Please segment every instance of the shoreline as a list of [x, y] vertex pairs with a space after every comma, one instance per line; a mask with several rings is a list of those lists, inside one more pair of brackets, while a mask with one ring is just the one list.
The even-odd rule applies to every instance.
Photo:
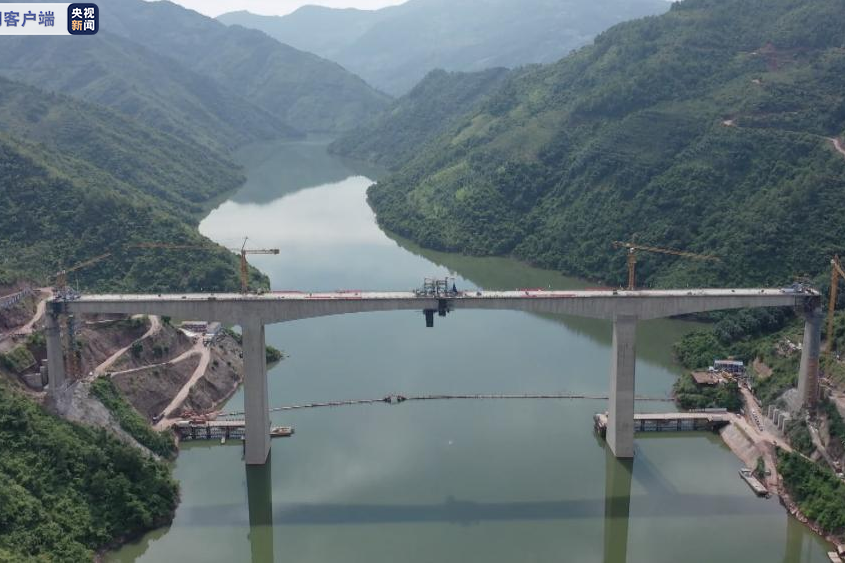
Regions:
[[[824, 532], [816, 522], [811, 520], [802, 513], [798, 505], [785, 489], [775, 467], [769, 469], [772, 475], [764, 483], [770, 494], [777, 497], [779, 502], [787, 512], [788, 517], [793, 518], [805, 526], [831, 546], [839, 554], [845, 553], [845, 546], [838, 537]], [[759, 447], [755, 444], [751, 440], [739, 426], [732, 422], [718, 432], [723, 442], [739, 460], [743, 462], [748, 468], [753, 469], [756, 465], [758, 457], [763, 457], [767, 465], [769, 464], [768, 452], [760, 452]], [[751, 456], [754, 454], [758, 454], [752, 460]]]

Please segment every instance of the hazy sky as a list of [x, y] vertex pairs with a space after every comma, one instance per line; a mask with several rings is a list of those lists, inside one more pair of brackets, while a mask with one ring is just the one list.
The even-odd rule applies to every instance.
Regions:
[[170, 0], [176, 3], [209, 16], [215, 17], [223, 13], [238, 10], [247, 10], [254, 13], [269, 15], [283, 15], [291, 12], [303, 5], [314, 4], [338, 8], [349, 7], [364, 9], [375, 9], [391, 5], [404, 3], [405, 0]]

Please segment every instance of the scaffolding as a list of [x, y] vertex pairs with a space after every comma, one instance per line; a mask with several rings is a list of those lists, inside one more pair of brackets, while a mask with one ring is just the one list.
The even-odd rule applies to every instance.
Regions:
[[416, 296], [435, 297], [452, 297], [458, 294], [454, 277], [447, 277], [441, 278], [425, 278], [423, 286], [415, 290]]

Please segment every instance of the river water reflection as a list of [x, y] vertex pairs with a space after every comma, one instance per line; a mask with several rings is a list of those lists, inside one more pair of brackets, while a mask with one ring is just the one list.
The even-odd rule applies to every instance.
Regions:
[[[452, 401], [323, 409], [273, 414], [273, 423], [296, 426], [294, 438], [273, 441], [270, 464], [262, 468], [244, 468], [240, 445], [188, 444], [174, 467], [183, 496], [172, 525], [108, 556], [113, 561], [326, 562], [602, 561], [607, 562], [826, 561], [825, 544], [788, 516], [775, 500], [758, 500], [737, 476], [740, 463], [715, 435], [697, 434], [639, 437], [634, 462], [617, 462], [592, 432], [592, 414], [606, 407], [601, 401]], [[611, 327], [606, 322], [503, 311], [457, 311], [425, 328], [422, 313], [395, 312], [322, 318], [267, 326], [267, 340], [290, 356], [269, 372], [270, 405], [403, 394], [562, 392], [607, 394]], [[274, 289], [411, 289], [427, 276], [455, 274], [459, 288], [580, 287], [581, 282], [505, 259], [471, 258], [428, 251], [382, 233], [364, 198], [372, 174], [327, 155], [322, 142], [264, 144], [240, 153], [249, 178], [244, 188], [202, 222], [201, 232], [229, 246], [247, 234], [256, 246], [282, 248], [280, 256], [256, 256], [251, 262], [269, 275]], [[642, 322], [638, 332], [637, 393], [666, 397], [679, 370], [671, 361], [671, 343], [696, 325], [679, 321]], [[638, 404], [640, 410], [668, 409], [669, 403]], [[241, 393], [230, 400], [226, 410], [240, 410]]]

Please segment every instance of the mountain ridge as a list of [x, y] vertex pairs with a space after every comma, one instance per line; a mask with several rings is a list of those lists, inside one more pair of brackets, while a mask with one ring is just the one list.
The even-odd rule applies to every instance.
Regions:
[[845, 131], [845, 47], [840, 31], [845, 25], [845, 7], [834, 2], [684, 0], [662, 16], [624, 23], [600, 35], [593, 44], [554, 64], [530, 69], [510, 80], [394, 174], [369, 189], [369, 198], [383, 227], [433, 248], [475, 254], [505, 254], [575, 275], [621, 284], [625, 258], [609, 244], [637, 235], [642, 243], [719, 255], [723, 261], [715, 265], [650, 256], [639, 266], [642, 281], [659, 285], [782, 283], [793, 275], [820, 272], [845, 238], [845, 227], [834, 219], [837, 195], [845, 186], [845, 161], [827, 139]]
[[669, 5], [662, 0], [639, 0], [635, 2], [604, 0], [585, 2], [578, 0], [532, 0], [516, 3], [505, 0], [475, 0], [456, 3], [449, 0], [411, 0], [405, 3], [376, 10], [337, 10], [319, 7], [303, 7], [286, 16], [256, 16], [237, 12], [218, 16], [219, 21], [259, 29], [283, 42], [338, 62], [376, 87], [392, 95], [401, 95], [407, 92], [432, 69], [441, 68], [452, 71], [477, 71], [492, 67], [517, 67], [525, 64], [551, 62], [586, 43], [598, 33], [618, 22], [665, 11]]

